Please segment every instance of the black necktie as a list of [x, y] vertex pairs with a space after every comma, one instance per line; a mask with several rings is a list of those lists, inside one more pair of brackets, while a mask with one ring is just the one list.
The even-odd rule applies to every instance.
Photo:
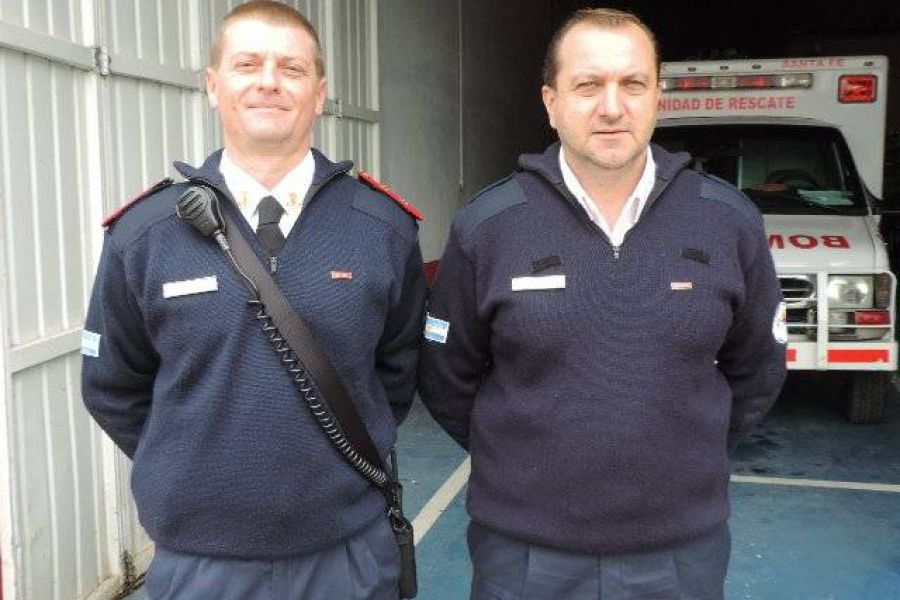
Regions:
[[256, 232], [262, 244], [270, 256], [277, 256], [284, 245], [285, 238], [279, 226], [279, 222], [282, 215], [285, 211], [281, 204], [273, 196], [266, 196], [259, 201], [258, 212], [259, 220]]

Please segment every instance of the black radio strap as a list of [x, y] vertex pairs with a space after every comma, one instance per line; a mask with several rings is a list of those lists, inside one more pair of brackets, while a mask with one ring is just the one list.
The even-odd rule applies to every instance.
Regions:
[[366, 480], [377, 487], [386, 499], [387, 515], [397, 543], [400, 568], [398, 582], [399, 598], [414, 598], [418, 591], [415, 558], [415, 543], [412, 525], [404, 515], [402, 507], [402, 489], [396, 473], [396, 461], [392, 455], [392, 471], [388, 471], [335, 369], [322, 350], [312, 332], [284, 295], [268, 271], [263, 266], [227, 210], [219, 211], [216, 193], [207, 186], [194, 186], [184, 193], [178, 202], [177, 215], [188, 222], [203, 236], [212, 236], [232, 262], [239, 274], [251, 284], [253, 296], [249, 303], [258, 309], [256, 317], [296, 388], [324, 433], [341, 457]]
[[226, 226], [224, 232], [240, 267], [256, 286], [267, 313], [292, 350], [308, 371], [320, 393], [320, 397], [330, 410], [353, 447], [372, 465], [384, 472], [388, 473], [367, 430], [332, 364], [318, 346], [317, 341], [310, 329], [290, 303], [252, 249], [227, 211], [222, 211]]

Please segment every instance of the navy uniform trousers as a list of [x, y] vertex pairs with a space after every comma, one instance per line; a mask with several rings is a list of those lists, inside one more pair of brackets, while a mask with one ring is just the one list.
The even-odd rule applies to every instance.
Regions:
[[534, 545], [514, 539], [472, 522], [468, 531], [468, 546], [473, 565], [471, 600], [724, 600], [724, 582], [730, 555], [730, 532], [726, 524], [699, 538], [673, 548], [637, 554], [603, 556], [575, 553]]
[[144, 588], [151, 600], [397, 600], [399, 566], [396, 542], [387, 518], [382, 518], [352, 538], [316, 553], [272, 561], [231, 559], [181, 554], [158, 548], [147, 575]]

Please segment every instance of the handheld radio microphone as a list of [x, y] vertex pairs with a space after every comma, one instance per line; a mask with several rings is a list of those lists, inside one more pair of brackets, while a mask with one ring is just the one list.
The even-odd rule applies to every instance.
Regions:
[[230, 247], [223, 233], [223, 221], [220, 211], [217, 198], [214, 192], [205, 186], [193, 186], [184, 192], [177, 202], [176, 213], [179, 218], [189, 223], [204, 237], [212, 236], [223, 250], [230, 253]]

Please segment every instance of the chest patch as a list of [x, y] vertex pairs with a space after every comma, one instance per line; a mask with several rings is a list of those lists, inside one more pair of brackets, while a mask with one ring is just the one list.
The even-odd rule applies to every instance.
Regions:
[[565, 275], [550, 275], [548, 276], [514, 277], [511, 281], [511, 290], [515, 292], [520, 291], [541, 290], [562, 289], [566, 288], [566, 279]]
[[168, 299], [177, 297], [218, 291], [218, 285], [217, 276], [211, 276], [179, 281], [167, 282], [163, 284], [163, 297]]

